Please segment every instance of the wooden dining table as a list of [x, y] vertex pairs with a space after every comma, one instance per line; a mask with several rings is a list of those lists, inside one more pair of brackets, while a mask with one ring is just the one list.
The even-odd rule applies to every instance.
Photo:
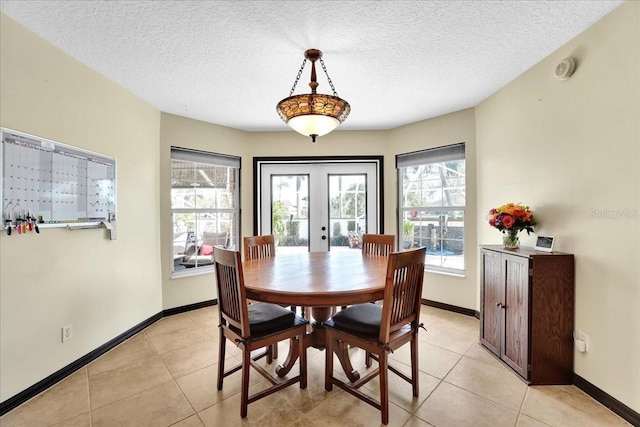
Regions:
[[[243, 270], [246, 295], [249, 300], [279, 304], [285, 306], [293, 305], [307, 308], [307, 316], [311, 322], [311, 329], [304, 339], [306, 347], [325, 348], [323, 322], [327, 320], [335, 313], [336, 307], [375, 301], [383, 299], [385, 279], [388, 259], [386, 256], [366, 255], [359, 250], [347, 250], [344, 251], [283, 253], [271, 258], [261, 258], [243, 262]], [[347, 348], [343, 347], [336, 354], [347, 376], [352, 381], [359, 379], [359, 374], [352, 366], [348, 356]], [[297, 352], [298, 346], [291, 344], [286, 362], [275, 370], [280, 377], [286, 375], [294, 365], [299, 356]]]

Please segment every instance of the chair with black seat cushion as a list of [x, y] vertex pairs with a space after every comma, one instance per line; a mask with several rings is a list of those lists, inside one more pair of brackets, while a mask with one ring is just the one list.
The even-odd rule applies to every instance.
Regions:
[[[240, 252], [216, 247], [213, 253], [218, 292], [220, 328], [217, 389], [222, 391], [224, 378], [238, 370], [242, 371], [240, 416], [246, 418], [248, 404], [286, 387], [299, 382], [301, 389], [306, 389], [307, 382], [306, 350], [303, 343], [303, 339], [308, 321], [289, 310], [276, 304], [258, 303], [247, 304]], [[267, 355], [270, 347], [286, 339], [292, 339], [292, 345], [299, 345], [299, 375], [288, 379], [280, 379], [272, 375], [255, 361]], [[230, 341], [242, 350], [242, 363], [225, 371], [225, 359], [226, 339]], [[249, 375], [251, 366], [272, 385], [250, 396], [249, 391]], [[264, 347], [268, 349], [252, 357], [251, 352]]]
[[371, 234], [363, 234], [362, 239], [362, 250], [363, 254], [369, 254], [387, 256], [395, 250], [395, 235]]
[[[275, 237], [272, 235], [259, 235], [257, 236], [252, 236], [244, 237], [243, 240], [244, 253], [245, 261], [255, 259], [276, 257], [275, 242]], [[274, 359], [278, 357], [278, 350], [277, 345], [273, 345], [270, 353], [266, 356], [269, 363]], [[297, 306], [291, 306], [291, 311], [296, 312], [297, 310]], [[302, 312], [304, 318], [304, 309]]]
[[[412, 384], [413, 395], [417, 397], [419, 393], [418, 358], [418, 343], [417, 333], [419, 326], [422, 288], [423, 282], [426, 247], [399, 252], [394, 252], [389, 255], [382, 306], [368, 303], [353, 305], [337, 313], [331, 320], [324, 322], [326, 342], [325, 390], [331, 391], [334, 384], [381, 411], [382, 424], [388, 424], [389, 416], [388, 371], [392, 371], [406, 381]], [[369, 356], [378, 362], [378, 366], [372, 369], [355, 382], [347, 383], [334, 376], [333, 369], [333, 350], [344, 350], [346, 346], [357, 347], [365, 350]], [[392, 352], [409, 342], [411, 346], [411, 378], [388, 364], [388, 353]], [[361, 391], [360, 387], [376, 377], [380, 377], [380, 397], [379, 401]]]

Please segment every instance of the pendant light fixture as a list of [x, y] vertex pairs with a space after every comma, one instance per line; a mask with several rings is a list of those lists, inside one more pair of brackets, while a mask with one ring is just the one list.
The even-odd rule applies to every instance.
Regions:
[[[346, 119], [350, 112], [350, 106], [348, 102], [338, 97], [334, 86], [328, 74], [322, 58], [322, 52], [317, 49], [310, 49], [305, 51], [305, 58], [297, 75], [289, 96], [278, 103], [276, 108], [279, 115], [285, 123], [300, 134], [311, 137], [314, 143], [317, 137], [327, 134], [336, 128]], [[308, 94], [293, 95], [294, 91], [308, 59], [312, 63], [310, 87], [312, 91]], [[315, 64], [318, 59], [327, 77], [328, 82], [334, 95], [316, 94], [317, 82]]]

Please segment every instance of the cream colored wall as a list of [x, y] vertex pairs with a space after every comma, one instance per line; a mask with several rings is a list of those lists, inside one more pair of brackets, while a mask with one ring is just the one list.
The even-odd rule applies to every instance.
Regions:
[[[161, 311], [162, 307], [162, 290], [160, 286], [160, 241], [158, 169], [160, 113], [156, 110], [57, 49], [5, 16], [0, 14], [0, 126], [5, 127], [112, 156], [117, 159], [117, 216], [118, 238], [114, 241], [107, 240], [102, 229], [71, 231], [62, 228], [44, 229], [39, 233], [8, 236], [2, 231], [0, 238], [0, 400], [4, 401], [97, 348], [127, 330]], [[74, 337], [65, 343], [61, 343], [61, 326], [73, 323]]]
[[[591, 349], [588, 353], [575, 353], [575, 372], [636, 411], [640, 411], [640, 181], [640, 2], [627, 2], [600, 21], [533, 67], [476, 108], [478, 184], [478, 242], [483, 243], [500, 243], [500, 233], [486, 225], [485, 214], [492, 207], [510, 201], [528, 203], [539, 220], [538, 233], [556, 235], [556, 250], [575, 254], [576, 265], [575, 328], [589, 334]], [[574, 75], [565, 82], [554, 78], [554, 68], [566, 56], [576, 56], [578, 65]], [[530, 245], [535, 241], [525, 235], [524, 243]]]
[[161, 119], [160, 158], [160, 207], [162, 251], [162, 281], [163, 303], [164, 309], [179, 307], [217, 298], [215, 280], [212, 273], [175, 278], [171, 277], [173, 259], [172, 254], [173, 246], [170, 191], [171, 186], [170, 163], [170, 150], [171, 146], [194, 149], [242, 157], [241, 172], [241, 229], [245, 230], [245, 223], [249, 222], [246, 216], [251, 215], [251, 211], [246, 209], [244, 204], [251, 192], [250, 180], [245, 177], [250, 166], [250, 162], [245, 157], [248, 133], [200, 121], [193, 120], [170, 114], [162, 113]]
[[[464, 250], [465, 250], [465, 273], [464, 277], [453, 276], [436, 273], [426, 273], [423, 297], [427, 299], [452, 305], [476, 310], [478, 309], [477, 262], [477, 255], [478, 249], [476, 237], [476, 178], [476, 151], [475, 118], [473, 109], [465, 110], [397, 128], [389, 132], [390, 146], [394, 154], [403, 153], [458, 143], [465, 142], [466, 194]], [[397, 204], [397, 179], [395, 167], [395, 163], [391, 163], [385, 172], [389, 175], [393, 174], [394, 184], [385, 195], [392, 211], [389, 215], [394, 215]]]

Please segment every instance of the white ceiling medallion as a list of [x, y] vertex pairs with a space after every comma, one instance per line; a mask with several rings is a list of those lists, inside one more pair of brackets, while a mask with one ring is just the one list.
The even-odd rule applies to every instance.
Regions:
[[575, 70], [576, 62], [575, 58], [571, 57], [567, 57], [558, 64], [555, 69], [555, 76], [559, 79], [564, 80], [569, 78], [573, 74]]

